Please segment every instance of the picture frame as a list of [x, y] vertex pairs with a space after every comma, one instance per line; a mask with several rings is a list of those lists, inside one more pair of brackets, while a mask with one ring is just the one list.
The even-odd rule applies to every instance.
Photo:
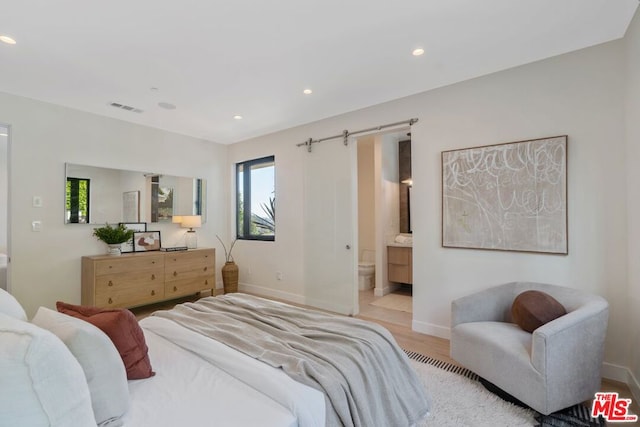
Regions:
[[441, 152], [442, 182], [442, 247], [540, 253], [568, 255], [567, 170], [567, 153], [568, 135], [543, 138], [445, 151]]
[[159, 251], [161, 247], [161, 235], [160, 231], [146, 231], [142, 232], [134, 232], [133, 240], [134, 248], [134, 252], [140, 252]]
[[[119, 225], [123, 225], [126, 228], [135, 232], [147, 232], [147, 222], [120, 222]], [[134, 252], [134, 241], [133, 237], [130, 241], [126, 242], [121, 245], [121, 253], [129, 253]]]

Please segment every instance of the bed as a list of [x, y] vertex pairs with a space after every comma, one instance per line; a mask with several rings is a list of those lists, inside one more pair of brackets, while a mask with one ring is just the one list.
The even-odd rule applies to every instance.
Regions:
[[[182, 304], [169, 311], [160, 311], [138, 323], [155, 375], [142, 379], [119, 381], [128, 373], [122, 365], [122, 358], [112, 363], [103, 362], [107, 357], [120, 358], [108, 337], [90, 323], [42, 307], [31, 323], [27, 322], [21, 307], [6, 308], [12, 296], [0, 290], [0, 334], [1, 342], [0, 369], [19, 373], [15, 366], [22, 360], [11, 360], [18, 347], [12, 335], [32, 337], [26, 352], [34, 354], [35, 341], [47, 341], [47, 356], [28, 367], [31, 382], [39, 362], [48, 371], [49, 381], [22, 388], [29, 398], [20, 395], [21, 406], [31, 403], [29, 424], [16, 423], [21, 411], [10, 403], [19, 388], [10, 381], [28, 381], [14, 378], [0, 383], [0, 426], [38, 425], [73, 426], [99, 425], [104, 427], [218, 426], [312, 427], [349, 425], [358, 426], [413, 425], [427, 417], [430, 405], [423, 386], [411, 368], [405, 355], [385, 329], [368, 322], [321, 313], [242, 294], [204, 298], [194, 303]], [[62, 366], [52, 370], [51, 354], [60, 352]], [[78, 345], [80, 335], [103, 341]], [[357, 345], [343, 343], [345, 334], [356, 335]], [[273, 336], [265, 334], [267, 329], [279, 330]], [[53, 404], [41, 404], [52, 396]], [[91, 366], [99, 358], [99, 367]]]

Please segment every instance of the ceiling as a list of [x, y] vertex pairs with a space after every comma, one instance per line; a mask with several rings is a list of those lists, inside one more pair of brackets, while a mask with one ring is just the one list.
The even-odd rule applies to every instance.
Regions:
[[[114, 0], [103, 2], [80, 0], [0, 0], [0, 35], [9, 35], [18, 42], [14, 45], [0, 43], [0, 91], [14, 94], [221, 143], [231, 143], [317, 120], [623, 37], [638, 5], [638, 0], [359, 0], [234, 0], [230, 1], [202, 0]], [[144, 110], [139, 113], [111, 107], [112, 102]], [[426, 54], [415, 58], [410, 52], [420, 46]], [[159, 103], [174, 104], [176, 109], [160, 108]], [[311, 95], [302, 94], [305, 87], [314, 90]]]

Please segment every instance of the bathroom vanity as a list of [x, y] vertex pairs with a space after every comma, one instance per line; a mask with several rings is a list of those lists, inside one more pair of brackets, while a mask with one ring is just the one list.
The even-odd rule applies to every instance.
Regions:
[[407, 284], [412, 284], [412, 246], [396, 245], [387, 245], [388, 275], [388, 281]]

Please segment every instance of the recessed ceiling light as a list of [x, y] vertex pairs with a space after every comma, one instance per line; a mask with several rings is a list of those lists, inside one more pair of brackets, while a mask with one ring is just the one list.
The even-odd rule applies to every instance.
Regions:
[[16, 41], [12, 38], [8, 36], [4, 35], [1, 35], [0, 37], [0, 41], [4, 42], [4, 43], [12, 45], [16, 44]]
[[240, 115], [235, 115], [232, 117], [236, 120], [241, 120], [243, 117]]
[[313, 93], [314, 92], [310, 89], [304, 89], [303, 92], [304, 94], [308, 95]]
[[8, 134], [3, 132], [0, 132], [0, 136], [8, 136]]
[[423, 55], [425, 51], [424, 50], [423, 48], [417, 48], [412, 51], [413, 56], [419, 56]]
[[159, 101], [158, 106], [164, 109], [171, 110], [177, 109], [176, 108], [176, 106], [170, 103], [164, 102], [160, 102]]

